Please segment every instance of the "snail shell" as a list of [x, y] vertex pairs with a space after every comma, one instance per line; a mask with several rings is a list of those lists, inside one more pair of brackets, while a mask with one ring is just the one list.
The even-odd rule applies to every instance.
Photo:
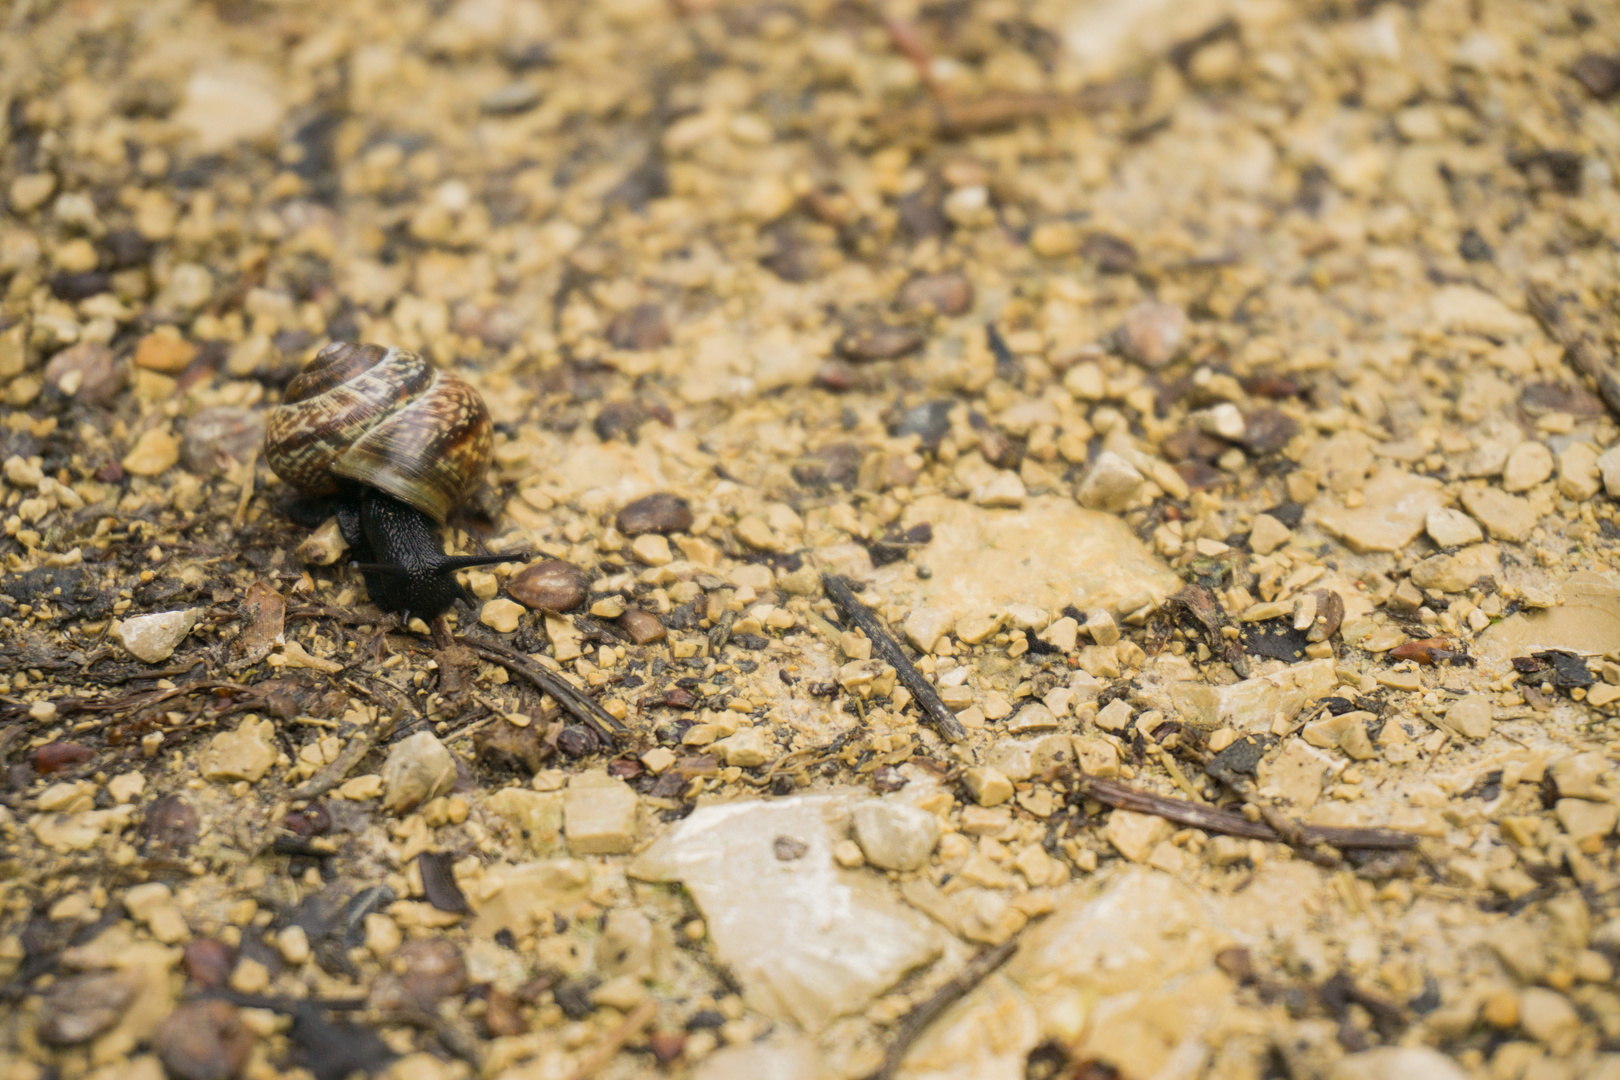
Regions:
[[272, 470], [285, 481], [311, 495], [335, 494], [344, 479], [378, 489], [440, 521], [483, 480], [492, 456], [491, 420], [480, 396], [467, 382], [435, 368], [415, 352], [377, 345], [341, 342], [328, 345], [288, 386], [282, 405], [272, 411], [266, 426], [265, 456]]

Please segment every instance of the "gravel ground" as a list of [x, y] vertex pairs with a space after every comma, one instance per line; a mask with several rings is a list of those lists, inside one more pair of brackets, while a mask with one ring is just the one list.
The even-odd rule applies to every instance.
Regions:
[[[18, 3], [0, 35], [0, 522], [0, 1078], [244, 1077], [853, 1079], [1614, 1080], [1620, 1077], [1620, 779], [1619, 374], [1620, 8], [1510, 0], [1396, 3], [720, 0]], [[462, 575], [473, 601], [432, 626], [380, 613], [331, 522], [294, 524], [294, 492], [264, 465], [263, 426], [294, 375], [332, 340], [414, 350], [480, 389], [492, 419], [493, 467], [443, 530], [450, 551], [512, 556]]]

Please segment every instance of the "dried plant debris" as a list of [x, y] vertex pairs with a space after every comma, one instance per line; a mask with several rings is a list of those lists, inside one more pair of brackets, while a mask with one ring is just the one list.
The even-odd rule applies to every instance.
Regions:
[[[33, 1078], [508, 1077], [960, 1076], [1567, 1080], [1620, 1077], [1620, 432], [1613, 238], [1620, 233], [1620, 10], [1533, 0], [1372, 4], [1015, 0], [881, 5], [733, 0], [455, 0], [374, 5], [21, 5], [0, 37], [0, 787], [0, 1074]], [[265, 466], [265, 421], [301, 369], [332, 340], [403, 346], [467, 380], [488, 404], [493, 442], [488, 476], [440, 525], [446, 550], [510, 558], [459, 571], [466, 598], [430, 625], [379, 611], [338, 522]]]

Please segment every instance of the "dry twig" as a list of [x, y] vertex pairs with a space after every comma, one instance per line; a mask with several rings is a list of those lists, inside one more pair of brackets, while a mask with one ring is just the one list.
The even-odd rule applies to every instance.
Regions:
[[611, 744], [616, 744], [629, 736], [629, 729], [564, 677], [537, 664], [522, 654], [498, 643], [457, 636], [453, 641], [470, 649], [484, 660], [497, 664], [527, 679], [543, 692], [550, 695], [565, 711], [594, 730]]
[[894, 1075], [910, 1047], [939, 1016], [1005, 963], [1017, 951], [1018, 943], [1016, 937], [979, 953], [970, 960], [964, 969], [906, 1014], [885, 1053], [882, 1065], [864, 1080], [889, 1080]]
[[846, 578], [832, 574], [822, 574], [822, 581], [827, 594], [845, 617], [863, 631], [880, 657], [896, 670], [900, 680], [910, 691], [930, 722], [947, 742], [955, 743], [966, 739], [965, 729], [944, 704], [933, 686], [913, 664], [873, 611], [856, 598]]

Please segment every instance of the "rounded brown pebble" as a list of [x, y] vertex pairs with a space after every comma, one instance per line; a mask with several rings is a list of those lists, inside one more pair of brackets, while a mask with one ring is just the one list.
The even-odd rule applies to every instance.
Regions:
[[127, 974], [116, 972], [94, 972], [64, 979], [51, 987], [44, 996], [38, 1027], [39, 1038], [50, 1045], [69, 1046], [84, 1043], [112, 1027], [121, 1017], [135, 997], [137, 986]]
[[254, 1046], [254, 1034], [242, 1022], [235, 1006], [220, 1000], [204, 1000], [180, 1004], [159, 1026], [153, 1037], [153, 1045], [169, 1076], [184, 1080], [228, 1080], [241, 1072]]
[[222, 475], [232, 464], [245, 462], [258, 451], [264, 440], [264, 413], [233, 406], [220, 406], [199, 411], [186, 422], [182, 444], [182, 462], [188, 470], [200, 476], [211, 477]]
[[528, 1025], [521, 1012], [521, 1003], [512, 995], [492, 987], [486, 998], [486, 1007], [483, 1019], [486, 1032], [491, 1038], [519, 1036], [528, 1032]]
[[665, 640], [667, 630], [655, 614], [639, 609], [631, 609], [624, 612], [618, 619], [618, 624], [636, 645], [646, 645]]
[[395, 970], [380, 976], [373, 984], [370, 996], [372, 1005], [383, 1011], [418, 1011], [432, 1013], [440, 1000], [461, 991], [466, 986], [466, 968], [460, 952], [455, 943], [439, 938], [411, 940], [401, 946], [395, 957]]
[[188, 979], [204, 987], [215, 988], [225, 985], [236, 962], [236, 954], [233, 948], [220, 940], [209, 938], [200, 938], [187, 943], [183, 948], [182, 958]]
[[198, 821], [196, 813], [184, 799], [177, 795], [169, 795], [155, 801], [148, 807], [142, 827], [148, 850], [156, 848], [183, 855], [188, 852], [198, 838]]
[[689, 504], [684, 498], [668, 493], [656, 493], [630, 503], [619, 512], [616, 522], [618, 530], [629, 537], [653, 532], [666, 534], [685, 531], [691, 527], [694, 517]]
[[42, 775], [47, 775], [90, 760], [94, 753], [87, 747], [75, 742], [63, 741], [54, 741], [39, 747], [34, 753], [33, 760], [35, 771]]
[[44, 383], [52, 391], [96, 407], [106, 407], [114, 403], [127, 384], [128, 368], [125, 362], [116, 358], [112, 350], [102, 343], [84, 342], [60, 351], [50, 360], [44, 371]]
[[662, 310], [659, 306], [652, 304], [641, 304], [614, 317], [607, 327], [606, 335], [610, 343], [616, 348], [634, 350], [648, 350], [668, 344], [671, 339], [670, 332]]
[[839, 351], [851, 361], [876, 361], [897, 359], [921, 347], [924, 338], [921, 332], [913, 328], [874, 323], [851, 328], [839, 342]]
[[945, 316], [959, 316], [970, 308], [974, 299], [974, 289], [967, 277], [959, 272], [945, 272], [914, 277], [902, 286], [897, 297], [899, 308], [911, 310], [931, 309]]
[[507, 594], [527, 608], [560, 612], [575, 609], [586, 599], [589, 578], [585, 571], [571, 563], [560, 560], [547, 560], [527, 567], [508, 580]]

